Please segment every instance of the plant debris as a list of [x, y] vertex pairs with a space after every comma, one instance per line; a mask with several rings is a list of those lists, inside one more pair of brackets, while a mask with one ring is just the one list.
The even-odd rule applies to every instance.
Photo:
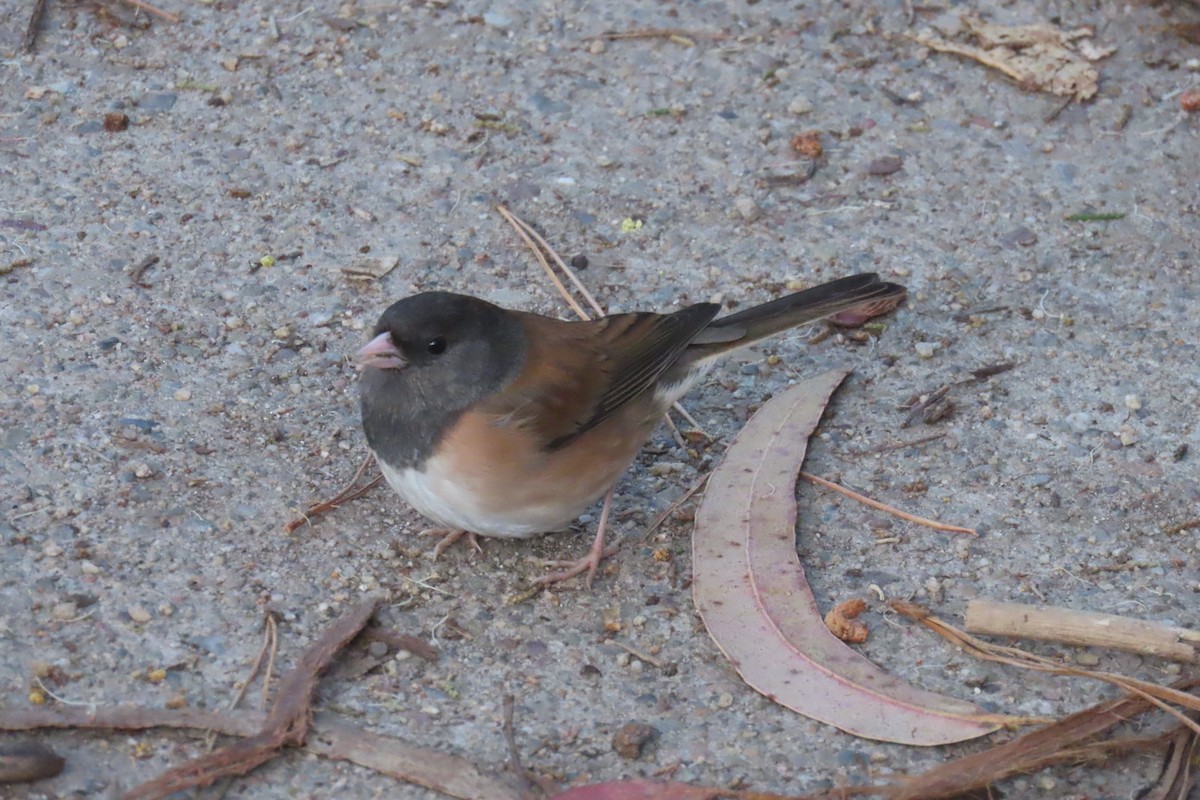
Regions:
[[782, 705], [861, 737], [918, 745], [942, 744], [984, 736], [1015, 718], [986, 714], [972, 704], [928, 692], [891, 677], [835, 637], [826, 626], [805, 578], [794, 544], [797, 509], [793, 490], [811, 433], [816, 428], [828, 399], [848, 373], [833, 371], [795, 385], [770, 400], [745, 424], [714, 473], [697, 515], [693, 537], [693, 595], [698, 610], [714, 641], [749, 685]]
[[1114, 648], [1186, 663], [1200, 663], [1200, 632], [1150, 621], [1101, 613], [1061, 608], [984, 600], [971, 600], [968, 604], [964, 628], [971, 633], [1060, 642], [1073, 645]]
[[1100, 48], [1092, 43], [1093, 29], [1085, 27], [1067, 31], [1046, 23], [1015, 26], [1009, 26], [988, 22], [977, 16], [966, 13], [961, 18], [964, 28], [957, 40], [948, 38], [929, 30], [921, 31], [912, 37], [914, 41], [931, 49], [967, 57], [1003, 73], [1027, 90], [1041, 91], [1082, 101], [1090, 99], [1098, 90], [1099, 73], [1092, 63], [1115, 53], [1116, 47]]
[[364, 256], [355, 258], [350, 264], [341, 268], [342, 273], [352, 280], [369, 280], [378, 281], [395, 269], [399, 262], [399, 256], [370, 257]]
[[831, 609], [825, 616], [825, 623], [833, 635], [845, 642], [856, 644], [864, 643], [868, 639], [869, 632], [867, 625], [857, 618], [867, 610], [867, 602], [859, 597], [840, 603]]

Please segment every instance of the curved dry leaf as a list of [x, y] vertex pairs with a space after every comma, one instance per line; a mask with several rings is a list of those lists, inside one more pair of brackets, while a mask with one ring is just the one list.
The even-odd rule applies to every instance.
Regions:
[[939, 745], [978, 737], [998, 729], [1004, 718], [986, 714], [973, 704], [928, 692], [892, 677], [830, 634], [808, 586], [795, 547], [796, 504], [794, 489], [808, 441], [830, 396], [848, 373], [835, 370], [792, 387], [768, 402], [742, 429], [709, 482], [709, 487], [697, 514], [693, 542], [695, 603], [714, 641], [749, 685], [792, 710], [865, 738], [917, 745]]

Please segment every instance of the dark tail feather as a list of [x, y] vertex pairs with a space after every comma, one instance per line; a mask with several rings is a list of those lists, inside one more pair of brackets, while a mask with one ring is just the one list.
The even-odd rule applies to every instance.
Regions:
[[900, 303], [906, 294], [905, 287], [880, 280], [877, 274], [865, 273], [832, 281], [714, 320], [690, 344], [686, 356], [687, 362], [694, 363], [749, 344], [776, 333], [854, 309], [853, 317], [865, 319], [889, 311]]

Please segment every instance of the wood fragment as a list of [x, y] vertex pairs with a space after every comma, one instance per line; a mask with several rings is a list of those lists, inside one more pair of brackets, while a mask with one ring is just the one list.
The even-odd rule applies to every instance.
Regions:
[[37, 781], [57, 775], [62, 771], [65, 761], [51, 749], [35, 741], [0, 742], [0, 784]]
[[130, 273], [130, 280], [133, 285], [143, 288], [153, 288], [150, 284], [143, 282], [143, 277], [146, 271], [151, 267], [159, 263], [160, 257], [156, 255], [152, 255], [147, 257], [133, 267]]
[[1172, 716], [1187, 727], [1200, 734], [1200, 723], [1169, 704], [1179, 705], [1190, 711], [1200, 712], [1200, 698], [1182, 691], [1135, 678], [1103, 671], [1091, 670], [1070, 666], [1059, 660], [1044, 657], [1013, 647], [998, 646], [971, 636], [938, 618], [921, 606], [907, 601], [892, 599], [888, 604], [893, 610], [929, 628], [973, 657], [983, 660], [1054, 674], [1089, 678], [1109, 683], [1127, 692], [1138, 696]]
[[356, 636], [374, 613], [380, 601], [371, 599], [356, 606], [336, 621], [304, 652], [296, 665], [280, 683], [276, 700], [262, 728], [256, 734], [166, 771], [156, 778], [136, 786], [123, 796], [123, 800], [160, 800], [176, 792], [207, 786], [223, 777], [244, 774], [275, 757], [284, 746], [304, 746], [311, 719], [311, 700], [319, 674], [326, 668], [340, 649]]
[[945, 384], [923, 398], [919, 397], [914, 400], [910, 407], [910, 413], [901, 424], [900, 428], [907, 428], [919, 419], [926, 418], [926, 414], [940, 402], [949, 392], [954, 384]]
[[509, 759], [508, 768], [523, 783], [525, 791], [541, 796], [552, 797], [557, 795], [562, 791], [555, 782], [537, 775], [523, 765], [516, 739], [514, 720], [515, 701], [513, 695], [505, 694], [503, 698], [503, 723], [502, 730], [508, 750]]
[[[528, 796], [512, 787], [496, 772], [484, 769], [463, 758], [416, 746], [395, 738], [362, 730], [339, 720], [333, 715], [322, 711], [314, 716], [312, 731], [304, 747], [307, 752], [352, 763], [465, 800], [529, 800]], [[133, 706], [59, 707], [27, 709], [0, 709], [0, 730], [13, 731], [49, 729], [144, 730], [154, 728], [209, 729], [228, 736], [249, 736], [260, 730], [268, 719], [266, 713], [250, 710], [231, 712], [222, 710], [145, 708]]]
[[1149, 621], [1095, 612], [983, 600], [972, 600], [968, 603], [964, 627], [969, 633], [1051, 641], [1073, 645], [1112, 648], [1187, 663], [1200, 663], [1200, 632]]
[[[956, 797], [973, 790], [981, 789], [1006, 778], [1030, 773], [1048, 766], [1078, 758], [1080, 745], [1153, 708], [1152, 704], [1140, 697], [1127, 695], [1121, 698], [1104, 702], [995, 747], [944, 763], [897, 786], [897, 792], [887, 795], [892, 800], [933, 800]], [[1185, 692], [1200, 684], [1197, 680], [1177, 682], [1172, 688]], [[1146, 739], [1116, 740], [1132, 748], [1144, 744]]]
[[1173, 525], [1167, 527], [1163, 529], [1163, 534], [1171, 535], [1181, 533], [1193, 529], [1200, 528], [1200, 518], [1197, 518]]
[[[669, 40], [688, 47], [693, 46], [696, 35], [679, 29], [644, 29], [621, 32], [609, 31], [595, 36], [587, 37], [587, 40], [594, 40], [598, 39], [610, 41], [646, 39], [653, 39], [660, 38]], [[707, 38], [724, 38], [720, 33]]]
[[1196, 784], [1192, 770], [1192, 765], [1200, 746], [1200, 739], [1194, 731], [1179, 726], [1172, 733], [1163, 761], [1163, 765], [1160, 774], [1153, 785], [1137, 795], [1138, 800], [1187, 800]]
[[974, 370], [971, 373], [975, 379], [981, 381], [999, 374], [1012, 370], [1016, 366], [1016, 362], [1003, 362], [984, 366]]
[[28, 53], [32, 52], [35, 46], [39, 30], [44, 16], [46, 4], [46, 0], [34, 0], [27, 28], [22, 41], [22, 51]]
[[369, 627], [363, 631], [364, 637], [382, 642], [398, 650], [404, 650], [427, 661], [437, 661], [440, 652], [433, 646], [421, 638], [382, 627]]

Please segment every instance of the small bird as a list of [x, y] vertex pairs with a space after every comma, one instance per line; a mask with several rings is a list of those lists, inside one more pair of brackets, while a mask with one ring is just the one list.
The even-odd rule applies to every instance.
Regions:
[[907, 290], [867, 273], [835, 280], [714, 320], [721, 306], [711, 303], [693, 304], [672, 313], [620, 313], [589, 321], [567, 322], [532, 313], [505, 309], [473, 297], [438, 291], [419, 293], [392, 304], [381, 316], [368, 343], [359, 350], [362, 422], [366, 438], [389, 485], [414, 508], [438, 525], [446, 537], [435, 550], [435, 555], [464, 533], [521, 539], [566, 528], [601, 496], [606, 496], [597, 534], [587, 555], [575, 562], [553, 562], [567, 569], [538, 579], [546, 584], [586, 572], [589, 586], [600, 561], [610, 553], [604, 546], [604, 532], [614, 487], [668, 409], [710, 370], [716, 358], [770, 335], [825, 317], [850, 326], [897, 307]]

